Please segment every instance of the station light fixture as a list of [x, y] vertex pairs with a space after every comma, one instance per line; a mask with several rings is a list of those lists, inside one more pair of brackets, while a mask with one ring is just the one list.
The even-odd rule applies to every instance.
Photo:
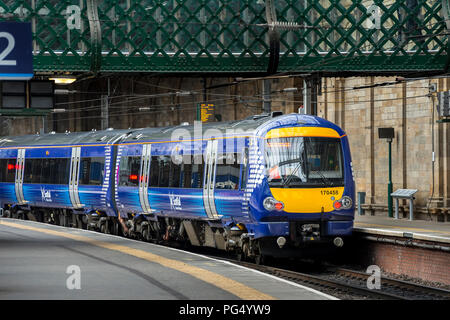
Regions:
[[71, 76], [56, 76], [48, 79], [51, 80], [55, 82], [55, 84], [61, 84], [65, 85], [70, 84], [76, 81], [77, 80], [75, 77]]
[[393, 200], [391, 194], [393, 193], [392, 172], [392, 143], [394, 136], [395, 138], [395, 133], [394, 128], [390, 127], [388, 128], [378, 128], [378, 132], [380, 140], [381, 139], [386, 139], [388, 143], [388, 170], [389, 174], [388, 187], [388, 215], [389, 217], [393, 217]]

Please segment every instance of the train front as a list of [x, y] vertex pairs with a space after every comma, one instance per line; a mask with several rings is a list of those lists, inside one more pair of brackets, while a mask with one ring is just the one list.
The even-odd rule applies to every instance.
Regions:
[[315, 117], [308, 117], [307, 125], [285, 126], [268, 129], [259, 142], [259, 150], [264, 162], [265, 177], [258, 191], [253, 194], [253, 216], [260, 222], [253, 230], [263, 254], [275, 256], [291, 256], [296, 253], [305, 253], [309, 250], [317, 254], [319, 248], [342, 247], [346, 236], [351, 236], [354, 216], [354, 198], [355, 190], [350, 151], [347, 136], [339, 127], [323, 119]]

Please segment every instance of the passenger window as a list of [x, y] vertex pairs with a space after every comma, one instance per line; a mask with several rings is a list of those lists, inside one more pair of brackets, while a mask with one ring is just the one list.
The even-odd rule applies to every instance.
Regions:
[[8, 170], [8, 166], [7, 163], [8, 159], [0, 159], [0, 182], [7, 182], [6, 179], [6, 175]]
[[182, 163], [177, 164], [172, 161], [170, 161], [170, 166], [169, 183], [169, 187], [177, 188], [180, 187], [181, 173], [181, 171]]
[[44, 158], [46, 159], [42, 159], [42, 165], [41, 172], [40, 183], [45, 184], [51, 184], [52, 182], [52, 159], [48, 158]]
[[25, 164], [23, 181], [24, 183], [59, 184], [68, 184], [69, 179], [70, 159], [68, 158], [49, 158], [39, 159], [25, 159]]
[[159, 161], [157, 156], [153, 156], [151, 157], [150, 176], [150, 184], [149, 182], [150, 187], [158, 187], [159, 183]]
[[192, 186], [192, 168], [191, 157], [190, 155], [188, 156], [184, 156], [183, 159], [183, 163], [181, 169], [181, 174], [182, 178], [181, 185], [184, 188], [191, 188]]
[[182, 178], [182, 184], [183, 188], [202, 188], [203, 184], [203, 173], [204, 165], [202, 162], [202, 154], [198, 155], [190, 156], [185, 154], [183, 157], [182, 174], [181, 172]]
[[202, 188], [203, 186], [203, 179], [204, 165], [202, 164], [193, 164], [192, 166], [191, 183], [191, 187], [194, 188]]
[[43, 159], [32, 159], [32, 166], [31, 171], [32, 169], [31, 183], [40, 183], [41, 177], [42, 175]]
[[192, 157], [189, 155], [183, 155], [182, 160], [180, 159], [181, 163], [175, 163], [170, 156], [152, 156], [150, 171], [150, 187], [160, 187], [183, 188], [201, 188], [203, 180], [203, 164], [192, 164], [191, 161], [195, 162], [199, 158], [196, 156]]
[[240, 154], [236, 153], [227, 153], [225, 154], [218, 154], [217, 158], [215, 188], [218, 189], [230, 189], [235, 190], [239, 189], [240, 166], [240, 162], [239, 158]]
[[15, 182], [16, 164], [16, 159], [0, 159], [0, 182]]
[[80, 166], [79, 181], [79, 185], [102, 185], [104, 176], [104, 172], [105, 158], [101, 157], [91, 157], [87, 158], [81, 158]]
[[32, 161], [34, 159], [26, 159], [25, 162], [24, 174], [23, 181], [25, 183], [32, 183], [33, 178], [33, 174], [32, 170], [33, 166]]
[[169, 187], [169, 179], [170, 173], [171, 157], [169, 156], [158, 156], [159, 164], [159, 187]]
[[119, 177], [119, 186], [139, 186], [139, 181], [140, 168], [141, 156], [134, 156], [130, 157], [126, 156], [122, 156], [120, 164]]
[[55, 159], [55, 164], [53, 173], [54, 177], [54, 180], [56, 184], [68, 184], [69, 182], [69, 178], [70, 172], [69, 174], [70, 168], [70, 163], [71, 159], [67, 158], [57, 158], [59, 159]]

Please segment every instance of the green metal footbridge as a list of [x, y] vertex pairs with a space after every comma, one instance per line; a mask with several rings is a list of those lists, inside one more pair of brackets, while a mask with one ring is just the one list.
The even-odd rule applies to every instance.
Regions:
[[337, 74], [348, 72], [358, 74], [374, 74], [432, 72], [448, 72], [450, 49], [449, 0], [189, 0], [12, 0], [0, 2], [0, 21], [26, 21], [32, 23], [34, 68], [36, 74], [63, 72], [79, 73], [234, 73], [273, 73], [277, 72]]

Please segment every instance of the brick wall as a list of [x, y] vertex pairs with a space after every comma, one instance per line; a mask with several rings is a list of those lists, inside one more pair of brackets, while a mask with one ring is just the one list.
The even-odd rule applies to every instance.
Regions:
[[372, 265], [377, 265], [385, 272], [406, 276], [432, 282], [436, 282], [450, 285], [450, 253], [437, 250], [431, 250], [419, 248], [367, 241], [358, 241], [358, 245], [354, 249], [349, 255], [353, 257], [353, 261], [365, 267]]

